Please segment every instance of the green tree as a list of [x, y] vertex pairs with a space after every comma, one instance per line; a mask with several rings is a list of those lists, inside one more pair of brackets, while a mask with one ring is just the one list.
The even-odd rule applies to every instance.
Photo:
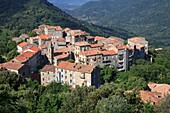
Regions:
[[104, 98], [101, 100], [99, 100], [97, 104], [95, 109], [96, 113], [130, 113], [129, 109], [128, 111], [129, 107], [129, 106], [126, 99], [122, 97], [116, 95], [112, 95], [114, 96], [110, 96], [109, 98]]
[[157, 107], [156, 105], [156, 108], [155, 112], [158, 113], [170, 113], [170, 96], [169, 94], [166, 98], [165, 97]]
[[105, 83], [110, 82], [112, 81], [117, 72], [117, 70], [115, 68], [107, 66], [103, 66], [105, 67], [101, 68], [100, 74], [101, 78], [102, 81], [103, 79]]

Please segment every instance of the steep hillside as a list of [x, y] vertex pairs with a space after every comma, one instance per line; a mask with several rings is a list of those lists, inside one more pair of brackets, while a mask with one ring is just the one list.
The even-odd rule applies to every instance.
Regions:
[[79, 7], [89, 1], [96, 1], [94, 0], [47, 0], [52, 3], [58, 7], [63, 10], [72, 10]]
[[95, 24], [102, 25], [107, 27], [111, 27], [116, 26], [135, 33], [139, 35], [147, 37], [152, 44], [155, 45], [162, 45], [167, 46], [165, 45], [170, 45], [170, 37], [169, 39], [170, 33], [170, 0], [101, 0], [99, 1], [89, 2], [79, 8], [74, 10], [74, 11], [69, 13], [78, 18]]
[[[46, 0], [1, 0], [0, 3], [0, 26], [11, 30], [16, 29], [21, 31], [26, 32], [35, 28], [39, 25], [42, 24], [59, 25], [63, 27], [69, 27], [73, 29], [81, 29], [91, 33], [91, 34], [98, 35], [106, 35], [106, 36], [110, 35], [114, 35], [119, 36], [120, 33], [120, 37], [126, 37], [130, 36], [127, 31], [120, 29], [117, 30], [117, 28], [113, 29], [110, 29], [111, 31], [105, 30], [108, 32], [103, 32], [103, 28], [96, 28], [92, 25], [88, 24], [84, 22], [79, 21], [76, 19], [72, 17], [50, 3]], [[121, 36], [121, 34], [126, 34], [123, 36]], [[111, 32], [113, 31], [117, 31], [115, 32]]]

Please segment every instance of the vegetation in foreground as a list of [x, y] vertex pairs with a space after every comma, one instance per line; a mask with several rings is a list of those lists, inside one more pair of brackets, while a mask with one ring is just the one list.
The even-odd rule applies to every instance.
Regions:
[[170, 51], [170, 47], [159, 52], [153, 51], [152, 54], [155, 58], [154, 62], [152, 63], [143, 60], [139, 60], [137, 64], [131, 67], [131, 70], [126, 72], [116, 72], [116, 70], [112, 68], [104, 67], [101, 72], [101, 80], [103, 81], [103, 85], [97, 89], [94, 87], [78, 87], [74, 90], [70, 90], [69, 86], [63, 85], [54, 82], [47, 86], [48, 87], [41, 86], [38, 82], [34, 81], [33, 82], [28, 79], [21, 78], [20, 76], [14, 73], [6, 71], [0, 71], [0, 112], [7, 113], [13, 112], [19, 113], [17, 112], [23, 113], [28, 112], [43, 113], [41, 112], [50, 113], [104, 113], [106, 112], [111, 113], [115, 112], [120, 113], [151, 113], [155, 112], [160, 113], [166, 113], [170, 111], [169, 107], [169, 96], [163, 100], [159, 105], [155, 105], [145, 104], [140, 101], [139, 97], [137, 97], [135, 93], [125, 94], [124, 95], [124, 91], [128, 90], [137, 91], [143, 89], [147, 90], [147, 82], [169, 83], [170, 84], [169, 80], [170, 76], [170, 57], [169, 59]]

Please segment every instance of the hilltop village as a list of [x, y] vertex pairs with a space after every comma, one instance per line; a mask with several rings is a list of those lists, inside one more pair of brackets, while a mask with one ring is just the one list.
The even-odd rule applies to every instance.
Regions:
[[[148, 55], [148, 42], [142, 37], [133, 37], [126, 40], [116, 37], [111, 36], [107, 38], [99, 36], [92, 36], [85, 31], [79, 30], [73, 30], [69, 28], [64, 29], [59, 26], [39, 25], [38, 29], [34, 29], [34, 32], [38, 35], [34, 37], [28, 37], [28, 35], [24, 34], [17, 38], [15, 37], [12, 39], [17, 42], [23, 41], [17, 45], [17, 51], [20, 54], [10, 61], [2, 64], [0, 64], [0, 70], [8, 70], [14, 72], [21, 75], [21, 76], [26, 77], [39, 81], [41, 85], [46, 86], [54, 81], [71, 86], [73, 89], [77, 86], [94, 86], [98, 88], [100, 85], [100, 68], [98, 67], [108, 66], [116, 68], [119, 71], [124, 71], [129, 70], [131, 65], [135, 63], [137, 59], [146, 59]], [[140, 97], [142, 101], [147, 103], [149, 101], [153, 104], [157, 104], [165, 95], [169, 94], [170, 85], [164, 84], [148, 83], [148, 87], [152, 90], [151, 91], [140, 90]], [[129, 93], [132, 91], [125, 91], [125, 93]]]
[[[109, 66], [117, 68], [118, 71], [124, 71], [128, 70], [130, 66], [134, 63], [136, 59], [145, 59], [148, 53], [148, 42], [142, 37], [136, 37], [130, 38], [126, 41], [120, 38], [116, 37], [111, 37], [113, 36], [107, 38], [99, 36], [92, 36], [85, 31], [79, 30], [73, 30], [69, 28], [62, 28], [59, 26], [41, 25], [33, 31], [37, 33], [37, 37], [28, 37], [27, 35], [23, 35], [19, 38], [12, 39], [16, 41], [24, 40], [25, 41], [17, 45], [17, 50], [20, 54], [16, 57], [10, 61], [0, 65], [1, 68], [13, 71], [23, 76], [26, 76], [32, 79], [39, 79], [40, 83], [45, 86], [53, 81], [60, 82], [63, 84], [68, 84], [74, 88], [78, 85], [79, 86], [93, 86], [100, 87], [100, 71], [98, 67]], [[40, 77], [35, 75], [40, 69]]]

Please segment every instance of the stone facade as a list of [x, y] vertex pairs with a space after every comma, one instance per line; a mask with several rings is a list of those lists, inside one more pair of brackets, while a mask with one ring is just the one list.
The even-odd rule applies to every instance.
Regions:
[[47, 86], [48, 85], [52, 82], [56, 80], [55, 73], [55, 66], [51, 65], [46, 65], [41, 71], [41, 85]]
[[56, 81], [59, 82], [64, 83], [62, 84], [67, 84], [75, 88], [77, 86], [94, 86], [99, 87], [100, 85], [100, 73], [98, 68], [93, 66], [88, 65], [84, 65], [76, 63], [62, 62], [60, 62], [58, 66], [56, 68]]

